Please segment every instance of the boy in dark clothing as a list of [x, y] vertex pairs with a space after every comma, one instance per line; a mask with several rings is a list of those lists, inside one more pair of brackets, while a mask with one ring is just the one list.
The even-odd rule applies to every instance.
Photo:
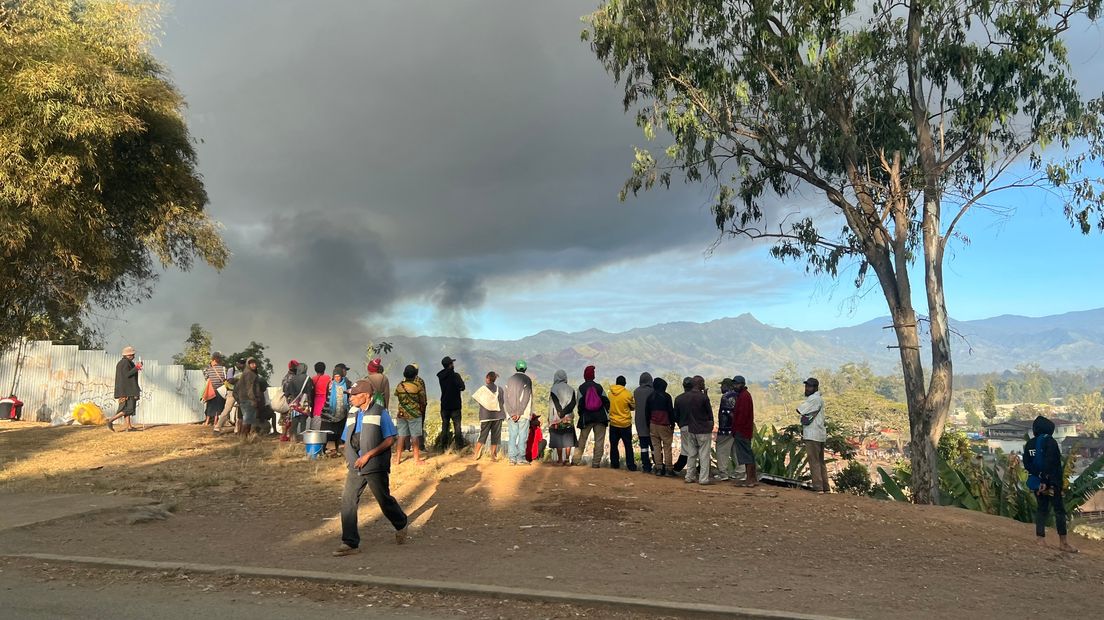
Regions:
[[652, 473], [652, 465], [650, 454], [652, 447], [651, 443], [649, 422], [645, 414], [645, 407], [649, 398], [654, 391], [652, 384], [653, 379], [650, 373], [645, 372], [640, 375], [639, 386], [633, 393], [636, 408], [634, 421], [636, 427], [641, 456], [642, 472], [647, 473]]
[[360, 380], [348, 391], [353, 408], [347, 417], [344, 433], [344, 453], [349, 467], [343, 491], [341, 509], [342, 544], [332, 555], [339, 557], [359, 553], [360, 537], [358, 524], [357, 507], [365, 487], [369, 487], [383, 514], [396, 530], [396, 543], [401, 544], [406, 543], [408, 518], [389, 490], [389, 475], [391, 463], [391, 448], [397, 435], [397, 429], [386, 411], [375, 396], [372, 384], [369, 380]]
[[[1052, 435], [1055, 428], [1054, 423], [1044, 416], [1038, 416], [1033, 423], [1032, 429], [1034, 438], [1025, 442], [1023, 462], [1026, 469], [1039, 478], [1040, 484], [1037, 493], [1036, 534], [1040, 545], [1045, 546], [1045, 526], [1052, 504], [1054, 508], [1056, 527], [1060, 542], [1059, 548], [1063, 551], [1074, 553], [1078, 551], [1067, 542], [1066, 514], [1063, 496], [1064, 470], [1059, 445]], [[1036, 462], [1041, 455], [1041, 466]]]
[[[449, 444], [453, 443], [457, 451], [464, 447], [464, 439], [461, 426], [462, 410], [461, 392], [466, 389], [463, 379], [454, 369], [454, 359], [446, 355], [442, 360], [442, 370], [437, 373], [441, 393], [440, 412], [442, 423], [441, 431], [436, 441], [438, 449], [443, 452], [449, 448]], [[450, 439], [450, 423], [452, 430]]]

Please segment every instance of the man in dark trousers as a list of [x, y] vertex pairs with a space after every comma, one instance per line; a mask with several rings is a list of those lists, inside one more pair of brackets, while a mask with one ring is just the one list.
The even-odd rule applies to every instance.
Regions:
[[115, 415], [107, 421], [108, 429], [115, 432], [114, 423], [120, 417], [125, 418], [125, 431], [133, 431], [132, 419], [136, 412], [136, 407], [140, 394], [140, 389], [138, 375], [142, 368], [141, 363], [135, 363], [136, 350], [131, 346], [126, 346], [122, 352], [122, 357], [117, 364], [115, 373], [114, 396], [118, 402], [118, 409]]
[[[452, 441], [458, 451], [464, 447], [464, 440], [461, 427], [462, 405], [461, 394], [466, 388], [463, 379], [454, 369], [454, 359], [447, 356], [441, 360], [443, 369], [437, 373], [441, 392], [441, 401], [440, 413], [442, 421], [441, 431], [437, 440], [437, 447], [444, 452]], [[450, 441], [450, 423], [453, 436]]]
[[646, 413], [646, 404], [654, 391], [653, 384], [653, 379], [650, 373], [645, 372], [640, 375], [639, 385], [634, 392], [634, 399], [636, 406], [634, 422], [637, 430], [643, 473], [652, 473], [652, 465], [650, 454], [652, 448], [649, 424]]
[[396, 530], [396, 543], [406, 543], [408, 518], [389, 490], [389, 475], [391, 463], [391, 448], [397, 435], [397, 429], [381, 403], [382, 395], [377, 399], [371, 381], [361, 379], [348, 391], [353, 409], [349, 413], [343, 435], [345, 456], [349, 467], [343, 491], [341, 509], [342, 543], [332, 554], [337, 557], [359, 553], [360, 539], [357, 509], [360, 498], [365, 488], [369, 487], [383, 514]]
[[1037, 492], [1036, 533], [1039, 545], [1045, 546], [1045, 525], [1052, 505], [1054, 509], [1056, 528], [1060, 542], [1059, 549], [1073, 554], [1078, 551], [1067, 542], [1067, 518], [1063, 495], [1064, 477], [1064, 469], [1059, 445], [1052, 435], [1055, 429], [1054, 422], [1043, 416], [1037, 416], [1032, 425], [1033, 438], [1026, 441], [1023, 452], [1023, 463], [1028, 472], [1038, 477], [1040, 483]]

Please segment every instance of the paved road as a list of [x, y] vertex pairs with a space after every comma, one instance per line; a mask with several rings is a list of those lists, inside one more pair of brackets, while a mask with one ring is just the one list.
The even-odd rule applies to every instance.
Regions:
[[68, 581], [42, 581], [14, 567], [9, 567], [0, 572], [0, 617], [37, 620], [105, 618], [116, 620], [146, 620], [150, 619], [185, 620], [233, 618], [247, 620], [302, 620], [312, 618], [341, 619], [364, 618], [367, 613], [374, 617], [427, 620], [433, 616], [390, 609], [344, 609], [299, 599], [275, 599], [252, 595], [248, 592], [222, 591], [201, 592], [151, 583], [147, 584], [98, 586], [71, 585]]

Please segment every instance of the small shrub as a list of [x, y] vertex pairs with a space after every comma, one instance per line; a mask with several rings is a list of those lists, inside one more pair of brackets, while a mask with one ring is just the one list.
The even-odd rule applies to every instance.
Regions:
[[837, 491], [849, 493], [860, 496], [867, 496], [871, 494], [873, 490], [873, 486], [868, 469], [865, 465], [857, 461], [852, 460], [848, 462], [847, 466], [833, 477]]

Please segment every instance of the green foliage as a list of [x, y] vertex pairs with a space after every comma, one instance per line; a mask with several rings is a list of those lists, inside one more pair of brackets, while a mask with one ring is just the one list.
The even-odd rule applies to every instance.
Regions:
[[970, 441], [964, 432], [958, 431], [945, 431], [942, 435], [937, 445], [937, 451], [941, 459], [948, 462], [957, 463], [968, 461], [974, 457], [970, 447]]
[[752, 440], [757, 469], [760, 474], [772, 475], [799, 481], [810, 480], [805, 446], [799, 433], [794, 433], [791, 426], [780, 431], [774, 426], [764, 426], [756, 430]]
[[184, 351], [173, 356], [173, 363], [182, 365], [187, 369], [195, 370], [204, 368], [209, 364], [211, 357], [211, 346], [212, 334], [196, 323], [191, 325], [189, 337], [185, 341]]
[[196, 167], [196, 154], [182, 115], [183, 100], [149, 50], [158, 25], [156, 4], [103, 0], [24, 0], [0, 3], [0, 189], [0, 287], [13, 302], [0, 318], [0, 347], [19, 337], [88, 340], [90, 328], [82, 320], [91, 305], [116, 309], [148, 296], [156, 276], [155, 257], [161, 266], [191, 267], [196, 257], [219, 269], [229, 258], [216, 226], [204, 210], [208, 199]]
[[844, 469], [834, 476], [835, 487], [838, 492], [849, 493], [861, 496], [866, 496], [872, 494], [873, 490], [873, 484], [870, 477], [869, 469], [863, 464], [855, 460], [851, 460]]
[[[939, 480], [943, 505], [954, 506], [1010, 518], [1027, 523], [1034, 522], [1037, 506], [1037, 498], [1026, 486], [1027, 475], [1018, 458], [997, 454], [995, 464], [986, 465], [980, 457], [950, 462], [941, 457], [939, 461]], [[1097, 476], [1104, 468], [1104, 455], [1094, 461], [1070, 482], [1063, 495], [1067, 513], [1073, 515], [1095, 493], [1104, 487], [1104, 479]], [[892, 499], [896, 501], [911, 501], [906, 491], [911, 475], [907, 469], [899, 469], [892, 473], [878, 468], [883, 483], [873, 495], [882, 499]], [[1067, 459], [1066, 480], [1070, 479], [1071, 459]]]
[[[752, 445], [759, 473], [768, 474], [799, 481], [805, 481], [811, 478], [808, 468], [807, 456], [800, 423], [779, 429], [772, 425], [764, 425], [756, 430], [752, 439]], [[834, 453], [846, 460], [852, 459], [856, 452], [848, 442], [840, 427], [829, 422], [827, 426], [828, 436], [825, 445], [826, 452]]]
[[982, 405], [983, 409], [983, 414], [988, 421], [992, 422], [995, 418], [997, 414], [996, 399], [996, 388], [991, 382], [986, 384], [983, 394], [983, 401]]
[[857, 441], [864, 447], [868, 441], [881, 435], [882, 431], [887, 428], [907, 435], [909, 429], [907, 406], [903, 403], [893, 402], [874, 392], [868, 387], [866, 392], [857, 387], [836, 396], [825, 396], [826, 411], [830, 412], [830, 419], [840, 426], [842, 434]]
[[1104, 395], [1097, 391], [1068, 396], [1063, 401], [1069, 412], [1068, 417], [1089, 426], [1098, 426], [1104, 418]]
[[265, 345], [252, 340], [247, 347], [241, 351], [228, 356], [228, 364], [235, 364], [239, 362], [244, 362], [251, 357], [256, 359], [258, 363], [257, 372], [265, 381], [268, 381], [273, 371], [273, 365], [271, 361], [265, 353]]

